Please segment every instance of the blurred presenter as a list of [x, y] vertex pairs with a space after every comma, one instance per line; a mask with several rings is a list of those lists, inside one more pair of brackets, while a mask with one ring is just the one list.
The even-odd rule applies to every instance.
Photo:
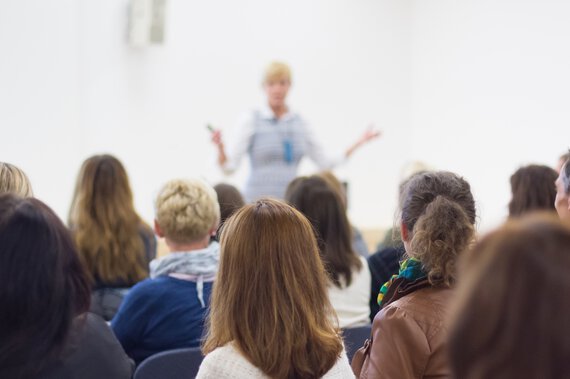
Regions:
[[330, 169], [347, 159], [361, 146], [378, 137], [380, 132], [370, 128], [352, 145], [348, 148], [342, 156], [332, 157], [325, 155], [310, 128], [298, 114], [290, 110], [286, 103], [286, 98], [291, 85], [291, 72], [289, 66], [280, 62], [272, 62], [266, 69], [263, 82], [263, 87], [267, 96], [267, 103], [262, 109], [251, 112], [241, 120], [236, 131], [235, 140], [231, 141], [230, 148], [226, 151], [220, 130], [213, 130], [212, 140], [218, 150], [218, 162], [224, 173], [230, 174], [236, 170], [245, 154], [249, 155], [251, 163], [251, 172], [244, 191], [246, 201], [251, 202], [263, 196], [271, 196], [282, 199], [289, 182], [296, 177], [299, 164], [303, 156], [309, 156], [321, 170]]

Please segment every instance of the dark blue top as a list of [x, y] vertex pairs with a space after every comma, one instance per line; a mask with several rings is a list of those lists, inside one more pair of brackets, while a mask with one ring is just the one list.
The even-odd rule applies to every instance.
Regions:
[[196, 347], [200, 345], [204, 327], [204, 323], [209, 307], [210, 298], [213, 282], [205, 282], [203, 288], [203, 296], [206, 307], [202, 308], [198, 296], [195, 282], [177, 279], [167, 276], [162, 276], [157, 278], [144, 280], [133, 287], [126, 296], [119, 310], [113, 319], [111, 324], [112, 328], [127, 354], [138, 364], [149, 356], [162, 351], [179, 348]]

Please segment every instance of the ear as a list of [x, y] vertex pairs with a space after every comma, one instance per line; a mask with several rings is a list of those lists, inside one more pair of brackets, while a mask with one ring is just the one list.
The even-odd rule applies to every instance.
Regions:
[[155, 218], [154, 223], [154, 229], [155, 233], [158, 237], [162, 238], [164, 237], [164, 233], [163, 233], [157, 220]]
[[220, 220], [217, 220], [210, 229], [208, 233], [209, 233], [210, 236], [215, 237], [217, 233], [220, 224]]
[[409, 236], [409, 232], [405, 224], [402, 222], [400, 225], [400, 230], [402, 241], [408, 241]]

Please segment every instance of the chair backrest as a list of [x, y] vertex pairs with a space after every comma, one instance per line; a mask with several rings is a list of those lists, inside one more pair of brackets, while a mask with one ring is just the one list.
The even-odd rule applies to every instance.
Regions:
[[143, 361], [137, 368], [134, 374], [134, 379], [156, 379], [193, 378], [197, 375], [199, 367], [203, 359], [203, 356], [199, 347], [193, 348], [185, 348], [166, 351], [153, 355]]
[[347, 328], [343, 328], [343, 337], [345, 348], [349, 361], [351, 363], [353, 356], [358, 349], [363, 346], [366, 339], [370, 338], [371, 332], [371, 324], [366, 325], [362, 326]]

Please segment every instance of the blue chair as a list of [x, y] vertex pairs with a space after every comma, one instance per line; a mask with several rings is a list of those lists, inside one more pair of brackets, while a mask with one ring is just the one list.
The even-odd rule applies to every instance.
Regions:
[[199, 347], [193, 348], [185, 348], [166, 351], [155, 354], [144, 360], [137, 368], [134, 374], [134, 379], [161, 379], [194, 378], [197, 374], [201, 363], [204, 357]]
[[359, 348], [363, 346], [366, 339], [370, 338], [372, 324], [361, 326], [348, 328], [344, 328], [342, 331], [345, 349], [350, 363], [355, 353]]

